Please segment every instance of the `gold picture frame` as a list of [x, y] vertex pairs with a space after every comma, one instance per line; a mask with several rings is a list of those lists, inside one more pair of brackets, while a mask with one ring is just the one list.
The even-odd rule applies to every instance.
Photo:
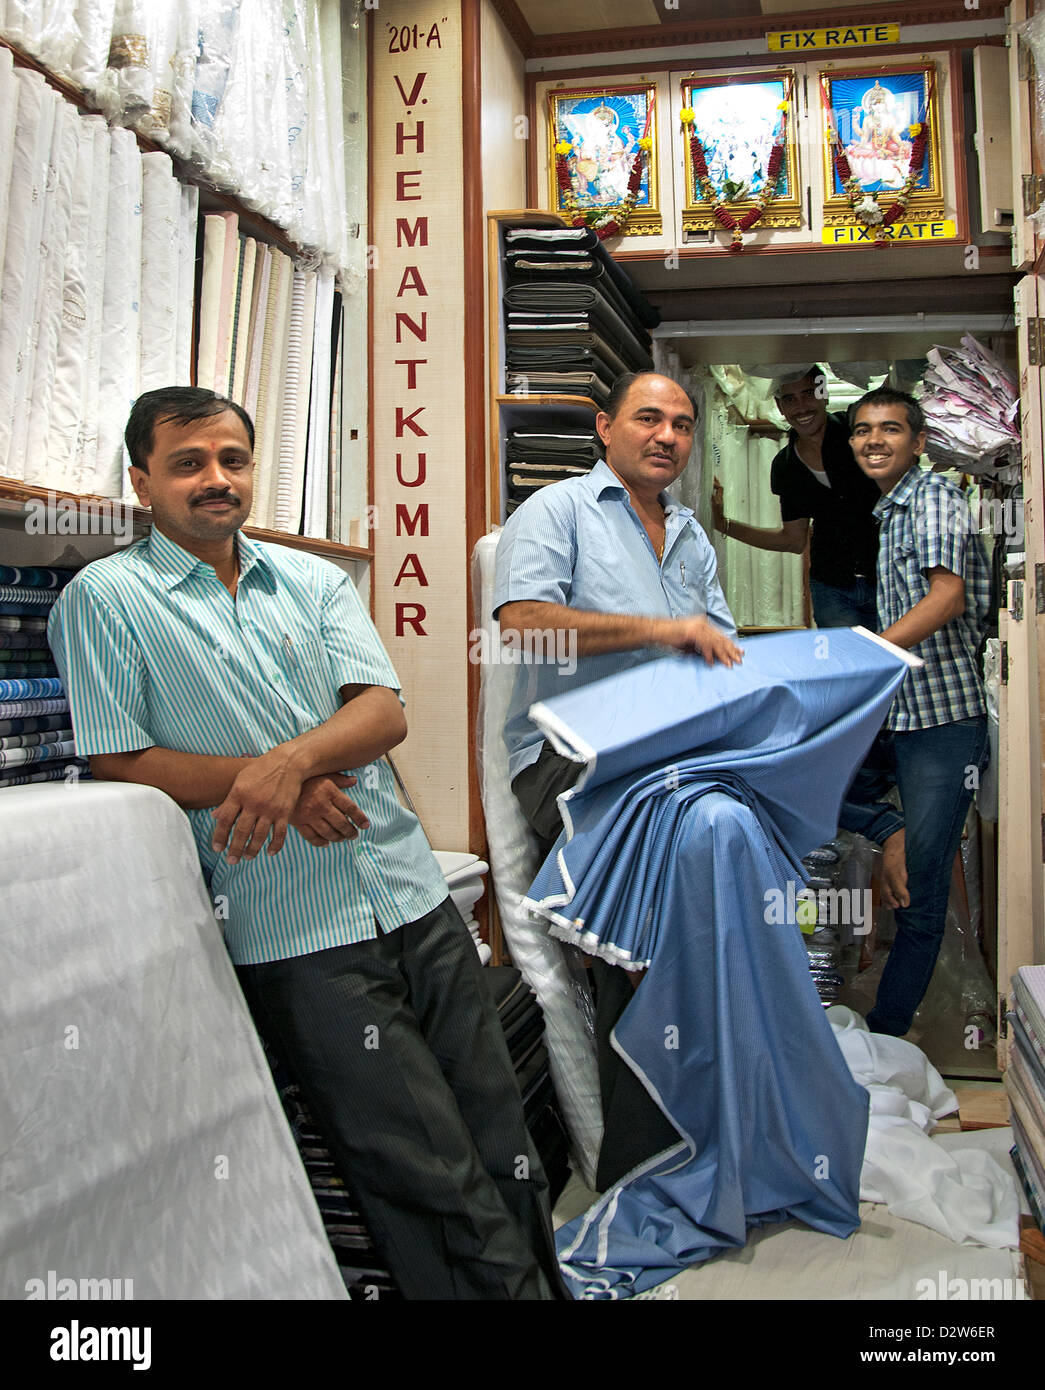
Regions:
[[[644, 160], [638, 196], [619, 235], [627, 236], [659, 236], [662, 232], [662, 218], [659, 206], [659, 152], [656, 124], [656, 85], [651, 83], [628, 84], [577, 88], [556, 88], [548, 91], [549, 181], [549, 208], [570, 220], [571, 212], [559, 181], [557, 143], [564, 140], [573, 147], [565, 157], [573, 204], [589, 222], [602, 215], [614, 219], [625, 212], [627, 192], [636, 156]], [[652, 141], [647, 157], [638, 144], [645, 135]]]
[[944, 198], [938, 86], [935, 63], [913, 62], [870, 67], [823, 69], [817, 74], [825, 120], [822, 145], [823, 219], [825, 228], [858, 222], [844, 190], [836, 165], [834, 132], [845, 152], [851, 172], [885, 213], [895, 200], [909, 174], [912, 143], [911, 125], [921, 124], [927, 141], [922, 169], [908, 199], [904, 220], [928, 220], [944, 216]]
[[684, 125], [685, 200], [682, 212], [683, 231], [704, 231], [718, 227], [712, 204], [704, 195], [693, 171], [693, 137], [700, 139], [710, 180], [730, 214], [738, 219], [753, 209], [763, 186], [770, 153], [780, 127], [782, 101], [790, 103], [785, 116], [786, 151], [778, 183], [779, 192], [759, 218], [756, 227], [791, 228], [803, 226], [804, 219], [795, 134], [795, 72], [791, 69], [776, 68], [729, 75], [691, 73], [682, 83], [682, 106], [694, 111], [693, 123]]

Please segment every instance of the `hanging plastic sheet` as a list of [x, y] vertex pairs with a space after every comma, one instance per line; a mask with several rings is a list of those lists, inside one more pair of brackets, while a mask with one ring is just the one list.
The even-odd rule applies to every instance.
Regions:
[[854, 629], [830, 633], [786, 633], [749, 641], [742, 666], [729, 669], [681, 657], [652, 662], [530, 709], [531, 717], [559, 750], [586, 763], [581, 779], [559, 802], [566, 830], [529, 891], [530, 903], [558, 935], [614, 963], [649, 969], [613, 1033], [613, 1044], [681, 1134], [680, 1143], [636, 1169], [585, 1214], [559, 1231], [560, 1258], [581, 1297], [620, 1297], [639, 1292], [724, 1248], [744, 1245], [748, 1226], [791, 1217], [841, 1237], [855, 1229], [868, 1104], [866, 1093], [853, 1081], [823, 1014], [794, 914], [794, 893], [806, 881], [799, 857], [833, 835], [843, 791], [874, 737], [910, 659]]

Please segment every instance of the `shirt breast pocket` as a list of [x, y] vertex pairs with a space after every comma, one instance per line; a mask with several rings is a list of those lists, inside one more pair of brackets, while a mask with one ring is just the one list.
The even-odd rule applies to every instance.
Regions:
[[341, 703], [334, 685], [325, 646], [321, 639], [298, 641], [285, 637], [282, 646], [282, 663], [287, 675], [289, 690], [298, 693], [309, 707], [314, 707], [324, 720], [331, 715]]

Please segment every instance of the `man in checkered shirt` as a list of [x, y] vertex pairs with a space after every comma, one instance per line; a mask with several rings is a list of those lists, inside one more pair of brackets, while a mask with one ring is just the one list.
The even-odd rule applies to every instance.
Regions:
[[860, 468], [879, 485], [882, 495], [873, 512], [880, 522], [877, 585], [878, 624], [884, 638], [922, 658], [925, 666], [910, 670], [887, 715], [906, 825], [906, 852], [910, 906], [895, 911], [897, 933], [867, 1025], [874, 1031], [900, 1036], [907, 1033], [931, 978], [944, 933], [952, 866], [975, 787], [987, 756], [987, 718], [978, 658], [989, 606], [989, 569], [961, 490], [938, 474], [918, 467], [926, 436], [923, 412], [912, 396], [884, 387], [863, 396], [850, 408], [851, 445]]

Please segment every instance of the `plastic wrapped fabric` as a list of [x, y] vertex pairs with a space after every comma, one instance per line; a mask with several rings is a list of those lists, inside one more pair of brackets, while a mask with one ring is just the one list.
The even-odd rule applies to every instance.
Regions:
[[92, 159], [91, 196], [85, 266], [85, 327], [86, 359], [84, 371], [84, 392], [75, 464], [75, 481], [70, 490], [81, 493], [94, 491], [98, 453], [100, 366], [103, 338], [105, 281], [107, 257], [107, 236], [110, 186], [111, 139], [109, 130], [102, 117], [91, 117], [86, 121], [91, 130]]
[[304, 489], [304, 535], [326, 538], [330, 532], [328, 498], [331, 443], [331, 333], [334, 304], [334, 280], [332, 272], [322, 268], [318, 273], [316, 289], [315, 320], [311, 368], [311, 394], [309, 404], [308, 447]]
[[37, 287], [41, 266], [36, 250], [39, 246], [46, 195], [48, 168], [55, 119], [60, 97], [46, 85], [41, 73], [19, 68], [13, 74], [19, 89], [12, 161], [4, 262], [0, 298], [4, 310], [0, 317], [0, 475], [20, 480], [24, 469], [23, 455], [11, 446], [19, 435], [24, 438], [25, 418], [31, 387], [30, 375]]
[[[867, 1094], [853, 1082], [822, 1012], [798, 926], [777, 911], [804, 875], [799, 858], [832, 834], [845, 786], [868, 748], [911, 659], [855, 630], [839, 630], [824, 657], [815, 655], [816, 633], [787, 633], [746, 642], [744, 664], [730, 669], [674, 659], [652, 662], [531, 708], [531, 717], [560, 751], [583, 758], [587, 768], [574, 788], [558, 798], [566, 830], [530, 889], [529, 899], [561, 935], [613, 962], [650, 966], [611, 1039], [682, 1137], [679, 1144], [641, 1165], [557, 1235], [562, 1263], [584, 1297], [627, 1297], [726, 1247], [743, 1245], [748, 1226], [792, 1217], [839, 1236], [856, 1227], [867, 1108]], [[796, 797], [796, 785], [817, 793]]]
[[78, 159], [81, 120], [74, 106], [60, 101], [56, 114], [49, 171], [48, 193], [37, 254], [41, 263], [36, 302], [36, 340], [24, 439], [16, 437], [14, 444], [24, 458], [24, 480], [30, 484], [55, 484], [54, 467], [47, 453], [62, 318], [65, 269], [70, 250], [70, 228], [73, 200], [73, 188]]
[[98, 453], [93, 485], [86, 490], [101, 496], [121, 497], [125, 483], [123, 428], [137, 394], [140, 359], [139, 314], [141, 291], [141, 219], [142, 175], [141, 156], [133, 133], [119, 127], [110, 131], [111, 149], [102, 330], [99, 362]]
[[191, 364], [195, 287], [195, 270], [199, 191], [195, 185], [181, 185], [179, 196], [179, 255], [178, 298], [174, 384], [189, 384], [191, 380]]
[[142, 392], [172, 385], [177, 379], [181, 213], [181, 194], [169, 156], [158, 152], [143, 154], [141, 310], [140, 314], [141, 356], [140, 388]]
[[286, 353], [283, 364], [284, 387], [278, 467], [271, 523], [275, 530], [298, 532], [303, 510], [303, 491], [306, 460], [310, 384], [315, 328], [316, 274], [308, 271], [295, 271]]
[[80, 38], [76, 11], [80, 8], [69, 0], [8, 0], [0, 6], [0, 34], [37, 58], [53, 71], [62, 74], [69, 74], [73, 55]]
[[[550, 1067], [575, 1157], [586, 1185], [592, 1186], [603, 1129], [590, 994], [576, 955], [550, 937], [544, 924], [527, 913], [522, 900], [539, 862], [535, 838], [512, 792], [508, 778], [508, 760], [502, 737], [513, 681], [514, 667], [489, 661], [482, 664], [477, 739], [477, 757], [493, 884], [502, 928], [513, 962], [536, 994], [545, 1018]], [[473, 591], [480, 609], [477, 620], [490, 653], [500, 651], [499, 627], [490, 610], [498, 533], [480, 538], [472, 556]]]
[[[14, 75], [13, 58], [9, 49], [0, 49], [0, 129], [10, 133], [16, 131], [19, 87]], [[14, 141], [8, 138], [0, 142], [0, 275], [3, 270], [7, 229]]]
[[1000, 639], [993, 637], [986, 640], [983, 659], [984, 667], [984, 691], [987, 708], [990, 758], [987, 767], [981, 776], [975, 800], [976, 808], [982, 819], [992, 822], [998, 821], [999, 793], [999, 709], [1000, 669]]
[[88, 362], [88, 267], [92, 252], [90, 241], [91, 205], [96, 192], [94, 185], [94, 141], [96, 124], [105, 125], [97, 116], [77, 120], [77, 157], [72, 186], [72, 195], [61, 296], [61, 329], [57, 343], [54, 386], [46, 438], [45, 456], [49, 463], [49, 481], [57, 488], [72, 491], [76, 489], [79, 439], [82, 426]]

